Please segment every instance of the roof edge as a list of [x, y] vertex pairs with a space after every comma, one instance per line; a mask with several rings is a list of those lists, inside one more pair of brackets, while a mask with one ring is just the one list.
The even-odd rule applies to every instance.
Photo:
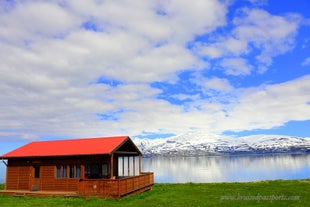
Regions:
[[128, 135], [127, 138], [120, 144], [119, 145], [119, 146], [114, 149], [110, 154], [112, 154], [116, 152], [120, 147], [128, 141], [132, 142], [131, 143], [134, 147], [140, 156], [141, 154], [142, 156], [142, 153], [136, 145]]
[[[98, 137], [88, 138], [76, 138], [72, 139], [54, 140], [33, 141], [26, 144], [6, 153], [2, 155], [0, 155], [0, 159], [9, 159], [22, 158], [53, 157], [64, 157], [62, 156], [68, 157], [77, 156], [98, 155], [111, 155], [116, 148], [118, 148], [127, 141], [127, 140], [131, 138], [127, 135], [121, 135], [117, 136]], [[29, 145], [37, 145], [44, 144], [44, 146], [48, 145], [50, 143], [62, 143], [60, 142], [66, 143], [66, 145], [70, 144], [70, 142], [81, 141], [77, 143], [79, 143], [85, 141], [89, 144], [88, 140], [105, 139], [112, 139], [114, 138], [118, 138], [119, 142], [118, 140], [113, 147], [100, 152], [100, 150], [95, 151], [91, 152], [92, 151], [85, 152], [88, 150], [84, 151], [85, 150], [79, 151], [75, 150], [75, 153], [69, 153], [62, 151], [58, 154], [43, 154], [45, 153], [39, 154], [40, 153], [17, 154], [14, 152], [22, 150], [26, 148], [29, 152]]]

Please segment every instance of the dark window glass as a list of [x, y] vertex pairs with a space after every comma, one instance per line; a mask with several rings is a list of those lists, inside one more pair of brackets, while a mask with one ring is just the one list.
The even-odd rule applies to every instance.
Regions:
[[61, 178], [61, 165], [57, 165], [56, 168], [56, 178]]
[[109, 168], [108, 164], [103, 164], [102, 167], [102, 175], [103, 177], [107, 177], [109, 174]]
[[85, 164], [85, 170], [84, 174], [85, 178], [89, 178], [94, 179], [102, 178], [102, 171], [100, 166], [99, 168], [99, 164]]
[[62, 167], [62, 178], [66, 178], [67, 176], [67, 167], [68, 166], [64, 165]]
[[80, 165], [76, 165], [76, 178], [80, 178], [81, 174]]
[[70, 178], [74, 178], [75, 176], [74, 177], [74, 172], [75, 170], [74, 165], [70, 165], [70, 169], [69, 176]]
[[84, 177], [86, 178], [90, 178], [91, 171], [90, 168], [90, 164], [85, 164]]
[[40, 176], [40, 167], [39, 166], [35, 166], [34, 169], [34, 178], [39, 178]]

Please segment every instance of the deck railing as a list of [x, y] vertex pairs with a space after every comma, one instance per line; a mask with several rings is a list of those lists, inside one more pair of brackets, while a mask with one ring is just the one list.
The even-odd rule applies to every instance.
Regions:
[[151, 189], [154, 183], [154, 176], [152, 172], [148, 173], [142, 173], [137, 176], [126, 177], [114, 179], [81, 179], [79, 185], [78, 194], [82, 196], [91, 197], [89, 196], [107, 197], [111, 197], [115, 198], [118, 197], [122, 197], [139, 192]]

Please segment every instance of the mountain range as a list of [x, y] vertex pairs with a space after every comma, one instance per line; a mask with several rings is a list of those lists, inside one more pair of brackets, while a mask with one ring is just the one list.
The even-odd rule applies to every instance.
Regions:
[[310, 138], [293, 137], [282, 135], [254, 135], [242, 137], [234, 137], [230, 136], [209, 134], [204, 132], [200, 132], [195, 131], [167, 138], [147, 139], [149, 138], [138, 138], [132, 139], [144, 155], [206, 155], [229, 154], [252, 154], [275, 153], [310, 153]]

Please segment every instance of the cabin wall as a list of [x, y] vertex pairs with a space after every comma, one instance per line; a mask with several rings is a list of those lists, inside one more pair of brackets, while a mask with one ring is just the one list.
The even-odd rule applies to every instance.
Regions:
[[[50, 191], [77, 191], [78, 189], [79, 178], [56, 178], [56, 166], [52, 165], [50, 166], [42, 166], [41, 169], [39, 181], [39, 187], [38, 185], [39, 190]], [[36, 187], [37, 186], [32, 186], [32, 188]]]
[[17, 189], [24, 190], [29, 190], [29, 180], [30, 170], [30, 166], [8, 166], [7, 169], [6, 188], [8, 190], [13, 190]]
[[[34, 159], [9, 159], [7, 168], [6, 189], [9, 190], [34, 190], [57, 191], [78, 191], [79, 180], [84, 178], [85, 170], [85, 164], [106, 163], [110, 161], [108, 156], [85, 156], [83, 157], [70, 158], [62, 157], [58, 158], [57, 160], [48, 158]], [[70, 165], [80, 165], [80, 178], [70, 178]], [[57, 178], [57, 165], [66, 166], [66, 177]], [[39, 167], [39, 177], [36, 178], [35, 173], [35, 167]]]

